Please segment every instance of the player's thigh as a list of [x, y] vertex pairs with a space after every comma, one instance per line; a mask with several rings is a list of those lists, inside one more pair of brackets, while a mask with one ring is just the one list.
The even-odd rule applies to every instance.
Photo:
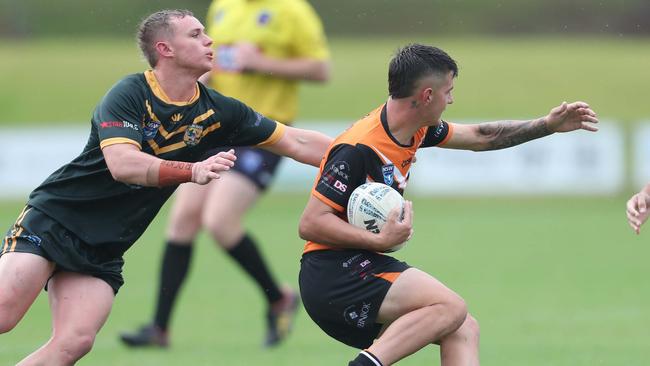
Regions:
[[212, 183], [203, 209], [203, 222], [204, 226], [214, 230], [228, 230], [229, 227], [238, 226], [242, 218], [258, 199], [260, 195], [260, 190], [256, 184], [248, 177], [238, 172], [232, 171], [222, 174], [220, 179]]
[[20, 252], [6, 252], [0, 258], [0, 323], [7, 324], [18, 321], [24, 314], [46, 284], [54, 269], [54, 263], [49, 261], [41, 256], [30, 253]]
[[66, 337], [81, 337], [93, 339], [105, 322], [111, 310], [115, 295], [111, 286], [101, 279], [85, 274], [62, 271], [53, 276], [48, 285], [48, 293], [53, 320], [53, 327], [56, 333]]
[[457, 294], [435, 278], [427, 273], [416, 268], [410, 268], [405, 271], [397, 278], [388, 291], [379, 311], [378, 318], [378, 323], [389, 323], [409, 312], [431, 305], [444, 303], [456, 307], [465, 307], [463, 299]]
[[199, 230], [201, 226], [201, 216], [205, 201], [211, 186], [215, 182], [205, 185], [200, 185], [192, 183], [188, 183], [180, 185], [175, 194], [173, 204], [170, 213], [168, 227], [168, 238], [172, 240], [180, 242], [191, 241]]

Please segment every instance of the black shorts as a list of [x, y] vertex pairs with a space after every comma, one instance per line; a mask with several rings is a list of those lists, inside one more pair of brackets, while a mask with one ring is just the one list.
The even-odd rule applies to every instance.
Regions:
[[223, 147], [221, 148], [208, 150], [202, 158], [205, 159], [222, 151], [227, 151], [232, 148], [235, 152], [237, 159], [234, 166], [231, 170], [242, 174], [255, 184], [261, 191], [265, 190], [271, 182], [274, 175], [280, 162], [282, 157], [266, 150], [260, 148], [244, 147]]
[[56, 271], [67, 271], [81, 273], [93, 276], [103, 280], [111, 286], [115, 294], [123, 284], [122, 269], [124, 263], [121, 252], [113, 253], [108, 247], [97, 247], [89, 245], [82, 241], [74, 234], [63, 227], [56, 221], [35, 208], [26, 206], [26, 209], [9, 231], [4, 239], [0, 248], [0, 256], [9, 252], [19, 252], [36, 254], [56, 264]]
[[410, 266], [389, 256], [362, 250], [319, 250], [304, 254], [301, 260], [299, 283], [303, 303], [307, 312], [317, 325], [330, 336], [347, 345], [361, 349], [369, 347], [378, 336], [383, 325], [376, 322], [379, 309], [393, 281]]

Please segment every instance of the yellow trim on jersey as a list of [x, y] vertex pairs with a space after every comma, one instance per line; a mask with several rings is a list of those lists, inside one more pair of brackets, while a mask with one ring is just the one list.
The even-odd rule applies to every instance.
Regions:
[[206, 129], [202, 132], [202, 137], [206, 136], [209, 133], [215, 130], [220, 128], [221, 126], [220, 122], [217, 123], [212, 125]]
[[185, 102], [181, 102], [173, 101], [168, 97], [162, 88], [159, 84], [152, 70], [148, 70], [144, 72], [146, 80], [155, 96], [159, 99], [168, 104], [179, 106], [185, 106], [193, 103], [199, 99], [200, 94], [200, 90], [197, 83], [195, 86], [195, 93], [193, 97], [189, 101]]
[[[164, 147], [160, 147], [153, 139], [149, 140], [146, 140], [156, 155], [158, 155], [179, 149], [187, 146], [185, 142], [183, 141], [169, 145]], [[201, 137], [202, 138], [221, 127], [221, 123], [217, 122], [207, 128], [202, 132]], [[167, 139], [172, 136], [186, 130], [188, 126], [183, 126], [173, 133], [163, 136]]]
[[206, 112], [198, 116], [193, 120], [193, 124], [199, 123], [207, 119], [215, 113], [212, 109], [211, 109]]
[[281, 123], [276, 121], [276, 127], [273, 133], [264, 141], [256, 145], [257, 146], [261, 146], [272, 145], [276, 143], [281, 139], [284, 134], [286, 130], [286, 126], [285, 125]]
[[128, 138], [122, 137], [116, 137], [112, 138], [109, 138], [101, 141], [100, 144], [100, 148], [102, 149], [108, 146], [126, 143], [131, 144], [136, 146], [140, 149], [142, 149], [141, 144], [136, 141]]
[[161, 148], [152, 140], [148, 140], [149, 145], [153, 149], [155, 154], [158, 155], [179, 149], [187, 146], [184, 141], [183, 141], [166, 146]]
[[148, 100], [145, 100], [145, 105], [148, 113], [151, 119], [155, 122], [160, 122], [158, 118], [153, 111], [151, 106]]

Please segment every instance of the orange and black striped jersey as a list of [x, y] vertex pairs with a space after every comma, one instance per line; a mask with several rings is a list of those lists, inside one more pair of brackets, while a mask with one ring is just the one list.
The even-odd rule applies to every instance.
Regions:
[[[354, 124], [334, 140], [321, 164], [319, 173], [312, 190], [313, 195], [337, 211], [342, 219], [347, 221], [346, 208], [350, 195], [354, 189], [366, 182], [382, 182], [392, 187], [402, 194], [409, 180], [409, 171], [418, 148], [444, 145], [453, 134], [453, 125], [443, 121], [437, 126], [421, 128], [416, 132], [410, 145], [400, 144], [390, 133], [387, 121], [386, 105], [384, 104]], [[331, 248], [329, 246], [307, 241], [304, 252]]]
[[28, 204], [47, 214], [88, 244], [94, 246], [106, 245], [121, 251], [132, 245], [144, 231], [176, 187], [143, 187], [122, 183], [113, 179], [104, 159], [102, 148], [114, 144], [127, 143], [138, 147], [143, 152], [163, 159], [192, 162], [200, 160], [208, 149], [224, 146], [245, 146], [272, 143], [282, 136], [283, 125], [266, 118], [236, 99], [227, 97], [197, 82], [194, 98], [185, 102], [172, 102], [160, 87], [153, 72], [150, 70], [144, 73], [135, 74], [125, 77], [109, 90], [97, 106], [92, 116], [90, 136], [84, 149], [78, 157], [52, 174], [31, 193]]

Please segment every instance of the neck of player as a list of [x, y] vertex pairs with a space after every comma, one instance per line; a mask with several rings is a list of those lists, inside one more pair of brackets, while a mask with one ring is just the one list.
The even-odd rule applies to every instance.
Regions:
[[198, 80], [198, 76], [194, 75], [187, 70], [183, 69], [162, 67], [156, 67], [153, 72], [160, 86], [170, 100], [174, 102], [187, 102], [195, 96], [196, 92], [196, 85]]
[[391, 135], [403, 145], [410, 145], [414, 136], [418, 129], [426, 125], [422, 122], [417, 109], [412, 108], [410, 98], [405, 98], [397, 99], [389, 98], [386, 105], [387, 118], [387, 122]]

